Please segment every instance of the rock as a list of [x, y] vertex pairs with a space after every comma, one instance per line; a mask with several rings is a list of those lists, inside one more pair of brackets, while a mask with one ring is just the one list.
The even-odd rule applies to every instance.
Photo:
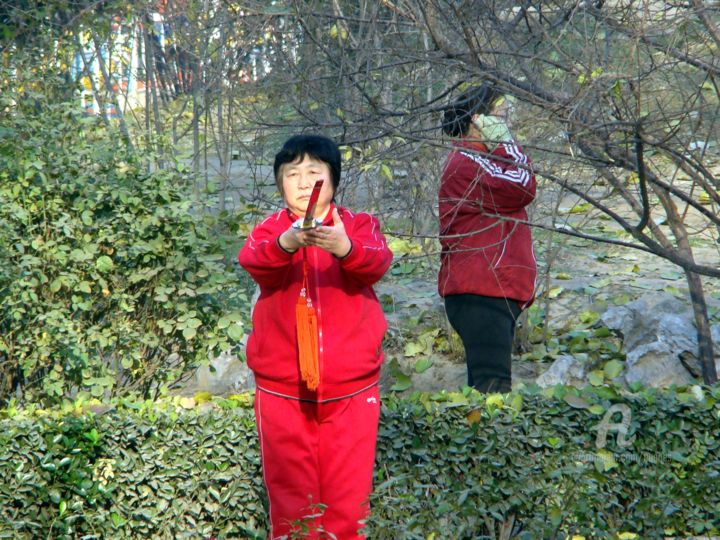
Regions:
[[420, 374], [416, 373], [412, 374], [413, 389], [418, 391], [429, 392], [436, 392], [442, 390], [457, 391], [464, 387], [467, 383], [467, 369], [465, 364], [447, 362], [435, 361], [432, 367]]
[[[407, 391], [437, 392], [442, 390], [453, 391], [460, 390], [467, 382], [467, 372], [465, 363], [459, 363], [451, 361], [439, 355], [431, 355], [432, 365], [421, 373], [415, 373], [416, 358], [397, 358], [398, 366], [402, 372], [410, 376], [411, 384]], [[381, 368], [379, 386], [381, 394], [388, 393], [396, 381], [390, 369], [390, 359], [386, 358]]]
[[[230, 351], [224, 351], [219, 356], [210, 359], [209, 365], [200, 367], [182, 390], [182, 394], [191, 395], [200, 392], [208, 392], [213, 395], [227, 395], [249, 391], [253, 391], [255, 387], [254, 375], [245, 362], [240, 360], [237, 356]], [[251, 310], [253, 309], [260, 293], [259, 286], [256, 286], [251, 301]], [[239, 345], [244, 348], [247, 341], [247, 334]]]
[[617, 330], [622, 334], [627, 363], [627, 367], [624, 376], [627, 383], [640, 382], [647, 386], [666, 387], [672, 384], [684, 385], [696, 382], [681, 360], [688, 364], [688, 354], [697, 357], [697, 338], [691, 310], [685, 303], [667, 293], [662, 293], [644, 296], [623, 306], [608, 309], [602, 316], [602, 320], [610, 329]]
[[526, 384], [535, 383], [540, 374], [547, 370], [547, 366], [536, 361], [524, 360], [513, 358], [512, 363], [512, 386], [514, 387], [521, 383]]
[[586, 364], [569, 355], [560, 355], [557, 358], [546, 371], [539, 376], [536, 381], [539, 386], [544, 387], [553, 386], [558, 384], [569, 385], [579, 385], [581, 386], [586, 384], [587, 370]]
[[241, 361], [231, 351], [225, 351], [215, 358], [210, 360], [209, 366], [203, 366], [198, 369], [194, 376], [183, 390], [183, 394], [187, 395], [205, 391], [213, 395], [226, 395], [253, 390], [255, 386], [254, 375], [245, 362]]
[[444, 301], [437, 293], [437, 286], [434, 281], [420, 280], [411, 280], [401, 283], [382, 281], [373, 287], [378, 297], [385, 307], [385, 315], [389, 325], [393, 326], [410, 316], [417, 316], [424, 313], [444, 316]]

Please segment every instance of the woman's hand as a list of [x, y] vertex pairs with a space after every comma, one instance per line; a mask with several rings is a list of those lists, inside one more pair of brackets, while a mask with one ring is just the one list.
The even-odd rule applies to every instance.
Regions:
[[333, 226], [319, 226], [306, 232], [306, 240], [309, 245], [314, 245], [338, 257], [343, 257], [349, 254], [352, 244], [347, 234], [343, 223], [339, 215], [337, 208], [333, 208]]
[[513, 138], [506, 122], [501, 117], [490, 115], [475, 115], [472, 119], [474, 125], [480, 132], [484, 140], [486, 141], [498, 143], [505, 142], [512, 140]]
[[281, 248], [288, 252], [293, 253], [302, 247], [311, 246], [316, 246], [329, 252], [338, 257], [343, 257], [350, 253], [352, 244], [346, 233], [344, 225], [335, 207], [332, 214], [333, 220], [333, 226], [319, 226], [308, 229], [300, 229], [292, 226], [280, 235], [278, 241]]
[[278, 239], [278, 242], [281, 248], [287, 252], [292, 253], [296, 252], [299, 248], [311, 245], [308, 241], [307, 234], [311, 229], [302, 229], [292, 226], [282, 233]]

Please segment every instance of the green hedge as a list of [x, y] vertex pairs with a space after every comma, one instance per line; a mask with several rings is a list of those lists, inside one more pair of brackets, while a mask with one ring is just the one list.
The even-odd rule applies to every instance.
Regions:
[[[651, 390], [621, 395], [611, 386], [581, 390], [563, 387], [543, 391], [530, 387], [505, 396], [471, 392], [384, 398], [378, 446], [375, 488], [367, 531], [372, 539], [465, 539], [501, 536], [503, 527], [507, 538], [562, 538], [573, 535], [601, 538], [717, 535], [720, 506], [720, 388], [695, 387], [692, 392]], [[5, 410], [0, 421], [0, 538], [266, 538], [266, 510], [250, 396], [222, 399], [199, 395], [198, 400], [176, 398], [160, 403], [122, 403], [92, 407], [80, 404], [60, 412]], [[612, 404], [628, 408], [627, 445], [613, 429], [608, 431], [606, 447], [599, 449], [599, 427]], [[611, 419], [620, 423], [620, 412]]]

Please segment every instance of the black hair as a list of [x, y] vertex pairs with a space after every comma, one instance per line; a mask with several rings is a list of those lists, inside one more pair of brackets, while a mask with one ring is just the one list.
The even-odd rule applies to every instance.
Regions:
[[331, 172], [331, 180], [335, 191], [340, 183], [341, 169], [341, 158], [339, 148], [333, 140], [321, 135], [295, 135], [287, 140], [280, 151], [276, 154], [274, 162], [274, 175], [279, 188], [282, 192], [282, 179], [279, 174], [283, 165], [303, 159], [307, 156], [327, 164]]
[[442, 129], [444, 133], [452, 137], [461, 137], [467, 134], [473, 115], [478, 114], [489, 114], [493, 104], [503, 94], [500, 90], [493, 86], [483, 84], [483, 85], [470, 88], [461, 94], [455, 101], [445, 108], [442, 123]]

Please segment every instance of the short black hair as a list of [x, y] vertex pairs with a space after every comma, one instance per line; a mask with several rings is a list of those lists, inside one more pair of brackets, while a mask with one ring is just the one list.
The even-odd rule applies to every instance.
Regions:
[[341, 175], [341, 157], [339, 149], [336, 143], [327, 137], [320, 135], [295, 135], [287, 140], [280, 151], [276, 154], [274, 162], [274, 173], [277, 185], [282, 191], [282, 179], [278, 177], [282, 166], [303, 159], [307, 156], [325, 163], [330, 167], [333, 187], [337, 191]]
[[470, 88], [464, 92], [452, 103], [445, 108], [442, 123], [442, 129], [444, 133], [452, 137], [460, 137], [466, 135], [474, 114], [489, 114], [493, 104], [503, 93], [497, 88], [484, 83], [483, 85]]

